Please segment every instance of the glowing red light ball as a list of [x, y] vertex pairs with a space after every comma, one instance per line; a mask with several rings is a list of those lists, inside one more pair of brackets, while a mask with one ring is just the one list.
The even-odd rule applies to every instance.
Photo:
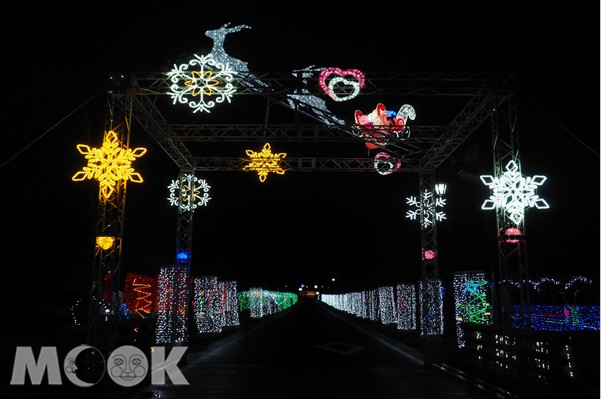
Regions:
[[[507, 228], [505, 231], [505, 235], [508, 236], [520, 236], [522, 235], [521, 231], [517, 228]], [[505, 242], [506, 241], [508, 243], [516, 243], [520, 240], [519, 239], [513, 238], [506, 238]]]

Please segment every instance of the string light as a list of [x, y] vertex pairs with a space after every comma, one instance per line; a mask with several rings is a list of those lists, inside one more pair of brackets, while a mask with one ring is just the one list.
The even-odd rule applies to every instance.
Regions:
[[[219, 103], [223, 103], [224, 101], [231, 102], [231, 97], [237, 91], [232, 83], [236, 72], [230, 68], [229, 64], [225, 64], [215, 60], [212, 55], [200, 55], [194, 54], [192, 59], [186, 63], [178, 65], [174, 65], [173, 69], [167, 73], [167, 77], [172, 83], [167, 94], [171, 95], [173, 103], [188, 104], [193, 110], [193, 112], [205, 112], [210, 113], [210, 109]], [[197, 69], [189, 71], [192, 67]], [[189, 97], [193, 98], [192, 102]]]
[[485, 273], [478, 271], [472, 272], [454, 272], [453, 285], [455, 308], [456, 332], [457, 344], [460, 349], [465, 346], [464, 330], [461, 323], [470, 323], [488, 325], [492, 324], [492, 307], [488, 301], [488, 289], [490, 286], [489, 282], [485, 279]]
[[600, 306], [583, 305], [581, 306], [572, 305], [558, 306], [540, 305], [524, 307], [513, 305], [513, 328], [523, 328], [527, 326], [533, 330], [538, 331], [552, 331], [557, 332], [580, 331], [600, 331]]
[[372, 149], [387, 145], [391, 137], [395, 137], [400, 139], [404, 139], [408, 137], [410, 133], [409, 128], [405, 126], [409, 119], [415, 119], [416, 114], [414, 108], [410, 105], [406, 104], [401, 107], [398, 113], [393, 111], [387, 111], [384, 104], [379, 103], [373, 111], [368, 114], [364, 114], [359, 109], [354, 112], [355, 122], [363, 133], [362, 136], [366, 140], [365, 144], [367, 148]]
[[216, 276], [203, 276], [193, 279], [194, 289], [193, 297], [194, 299], [194, 319], [199, 333], [220, 333], [224, 324], [221, 319], [221, 296], [219, 290], [218, 281]]
[[237, 293], [237, 282], [232, 280], [224, 281], [225, 285], [226, 294], [225, 305], [225, 326], [236, 326], [240, 325], [239, 316], [238, 291]]
[[[334, 100], [339, 102], [351, 100], [359, 94], [360, 88], [365, 86], [365, 78], [362, 71], [355, 69], [349, 69], [343, 70], [336, 67], [330, 67], [322, 70], [319, 76], [319, 84], [323, 91]], [[345, 91], [339, 92], [336, 90], [340, 85], [344, 85], [345, 89], [349, 87], [352, 89], [351, 94]], [[328, 80], [331, 75], [338, 75], [334, 77]], [[347, 76], [353, 79], [346, 79]]]
[[189, 283], [188, 272], [182, 268], [170, 266], [161, 267], [157, 280], [157, 296], [155, 338], [157, 344], [174, 344], [178, 345], [185, 344], [188, 338], [187, 322], [188, 308], [188, 289]]
[[102, 148], [91, 148], [89, 145], [79, 144], [76, 147], [80, 153], [84, 155], [88, 162], [87, 166], [83, 167], [82, 171], [77, 172], [72, 178], [73, 181], [82, 181], [86, 179], [94, 179], [98, 180], [100, 187], [100, 192], [105, 199], [109, 199], [111, 195], [115, 190], [118, 181], [125, 181], [129, 180], [136, 183], [143, 182], [142, 176], [131, 167], [131, 162], [140, 157], [146, 153], [147, 149], [142, 147], [134, 149], [123, 149], [115, 131], [108, 131], [104, 137]]
[[156, 289], [156, 279], [152, 277], [128, 272], [126, 275], [124, 291], [124, 302], [130, 310], [131, 313], [140, 317], [145, 318], [153, 312], [154, 300], [153, 294]]
[[437, 279], [421, 279], [419, 283], [420, 320], [420, 335], [442, 335], [444, 331], [443, 314], [443, 288], [441, 280]]
[[259, 287], [238, 293], [238, 299], [240, 311], [249, 310], [251, 318], [261, 318], [268, 315], [282, 311], [296, 304], [298, 300], [298, 295], [294, 293], [265, 290]]
[[260, 182], [264, 182], [266, 180], [268, 173], [274, 173], [282, 175], [286, 172], [283, 170], [279, 163], [286, 157], [287, 153], [272, 153], [270, 144], [266, 143], [260, 152], [256, 152], [247, 148], [246, 153], [249, 157], [248, 164], [242, 169], [245, 171], [255, 171], [258, 173]]
[[388, 175], [399, 169], [401, 166], [401, 160], [392, 156], [385, 152], [380, 152], [375, 155], [374, 160], [374, 167], [379, 174], [384, 175]]
[[[184, 174], [183, 179], [173, 180], [168, 187], [169, 193], [170, 193], [168, 199], [171, 206], [177, 206], [182, 211], [187, 211], [196, 209], [199, 206], [207, 206], [210, 199], [209, 194], [210, 187], [204, 179], [200, 179], [191, 174]], [[180, 204], [180, 196], [182, 201]]]
[[[295, 90], [296, 93], [288, 94], [288, 103], [291, 108], [300, 110], [304, 107], [311, 111], [314, 116], [325, 124], [330, 125], [339, 124], [344, 125], [346, 124], [344, 120], [334, 116], [328, 108], [324, 100], [312, 94], [308, 88], [304, 87], [299, 90]], [[312, 65], [308, 67], [300, 70], [293, 71], [292, 75], [298, 78], [299, 76], [306, 87], [308, 83], [308, 79], [313, 77], [315, 71]]]
[[391, 324], [397, 322], [397, 313], [395, 304], [394, 293], [394, 286], [385, 286], [383, 287], [378, 287], [378, 296], [379, 318], [382, 324]]
[[420, 220], [422, 209], [425, 213], [422, 222], [423, 227], [426, 228], [433, 224], [434, 220], [439, 221], [445, 220], [446, 216], [445, 212], [436, 210], [436, 208], [442, 209], [446, 204], [446, 199], [439, 196], [433, 201], [433, 193], [429, 190], [424, 190], [422, 197], [423, 203], [417, 196], [411, 196], [406, 198], [406, 203], [411, 206], [415, 206], [417, 209], [407, 211], [406, 218], [413, 220]]
[[416, 290], [414, 284], [397, 284], [396, 288], [397, 306], [398, 311], [397, 316], [397, 328], [400, 330], [415, 330], [417, 326], [416, 313]]
[[518, 226], [523, 220], [525, 208], [534, 207], [538, 209], [548, 209], [549, 205], [545, 200], [539, 197], [536, 193], [537, 188], [543, 184], [547, 178], [541, 175], [536, 175], [533, 177], [525, 177], [520, 173], [518, 165], [515, 161], [511, 160], [506, 166], [505, 171], [500, 177], [494, 177], [490, 175], [484, 175], [480, 176], [481, 181], [493, 191], [492, 195], [482, 203], [481, 209], [486, 210], [497, 209], [495, 208], [504, 209], [508, 214], [510, 219]]

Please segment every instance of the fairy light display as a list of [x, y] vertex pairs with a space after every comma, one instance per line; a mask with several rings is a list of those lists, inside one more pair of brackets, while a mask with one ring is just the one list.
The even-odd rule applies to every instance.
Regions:
[[368, 318], [368, 308], [366, 305], [368, 300], [367, 293], [366, 291], [362, 291], [356, 294], [357, 299], [355, 300], [357, 301], [356, 305], [358, 309], [357, 312], [360, 318]]
[[226, 285], [222, 280], [217, 282], [215, 297], [214, 302], [214, 309], [213, 313], [215, 322], [219, 327], [221, 331], [226, 324], [225, 315], [225, 310], [227, 303], [227, 296]]
[[225, 320], [225, 326], [236, 326], [240, 325], [239, 316], [239, 305], [238, 300], [237, 281], [230, 280], [224, 281], [225, 287]]
[[441, 280], [437, 279], [423, 279], [419, 281], [420, 324], [420, 335], [442, 335], [444, 331], [443, 314], [443, 288]]
[[216, 276], [201, 276], [193, 279], [194, 293], [193, 292], [194, 304], [194, 319], [199, 333], [218, 333], [222, 331], [223, 323], [220, 316], [221, 311], [220, 294], [218, 284], [218, 280]]
[[[540, 291], [543, 284], [551, 284], [557, 286], [562, 286], [564, 290], [568, 290], [573, 288], [577, 284], [587, 285], [591, 285], [593, 281], [589, 278], [580, 275], [571, 277], [568, 281], [564, 282], [560, 280], [548, 277], [544, 277], [539, 279], [528, 279], [523, 282], [530, 285], [535, 291]], [[517, 281], [511, 280], [503, 280], [498, 283], [510, 285], [517, 289], [521, 288], [523, 284]]]
[[262, 318], [264, 314], [263, 313], [264, 308], [263, 305], [263, 289], [259, 287], [250, 289], [249, 303], [250, 317], [253, 318]]
[[86, 166], [72, 177], [72, 181], [82, 181], [86, 179], [94, 179], [99, 182], [100, 192], [104, 199], [109, 199], [116, 188], [118, 181], [131, 181], [135, 183], [139, 183], [143, 182], [142, 176], [134, 170], [131, 166], [132, 161], [142, 156], [147, 152], [146, 148], [141, 147], [133, 149], [129, 149], [123, 148], [121, 143], [118, 138], [117, 133], [113, 131], [109, 131], [105, 133], [102, 147], [98, 148], [93, 148], [84, 144], [78, 144], [76, 147], [79, 152], [84, 155], [88, 162]]
[[374, 321], [377, 320], [378, 316], [378, 294], [377, 289], [373, 289], [368, 291], [369, 300], [368, 304], [369, 310], [369, 319]]
[[528, 327], [538, 331], [566, 332], [573, 331], [600, 331], [600, 307], [588, 305], [572, 305], [558, 306], [542, 305], [530, 306], [522, 311], [520, 305], [514, 305], [513, 310], [513, 328], [520, 328]]
[[189, 283], [188, 273], [183, 269], [171, 266], [167, 266], [160, 269], [157, 279], [157, 291], [156, 310], [157, 316], [155, 330], [155, 339], [157, 344], [174, 344], [178, 345], [185, 344], [188, 338], [187, 322], [188, 306], [187, 296]]
[[397, 329], [407, 331], [416, 330], [417, 326], [416, 311], [416, 306], [417, 302], [416, 297], [416, 290], [414, 284], [396, 284], [397, 324]]
[[382, 287], [378, 287], [378, 308], [379, 318], [382, 324], [392, 324], [397, 322], [397, 313], [395, 304], [394, 293], [394, 286], [384, 286]]
[[376, 154], [374, 158], [374, 167], [380, 175], [388, 175], [392, 173], [400, 168], [402, 164], [400, 159], [394, 157], [387, 153], [382, 151]]
[[518, 165], [515, 161], [511, 160], [506, 164], [505, 171], [500, 177], [494, 177], [491, 175], [481, 175], [480, 178], [482, 182], [492, 190], [491, 196], [483, 202], [481, 209], [486, 210], [490, 210], [499, 208], [504, 209], [510, 219], [518, 226], [524, 218], [525, 208], [532, 207], [539, 209], [549, 209], [548, 203], [536, 194], [538, 187], [544, 183], [547, 178], [541, 175], [536, 175], [532, 177], [524, 177], [520, 171]]
[[298, 300], [298, 295], [294, 293], [265, 290], [259, 287], [255, 287], [238, 293], [238, 300], [240, 312], [241, 311], [249, 310], [251, 318], [259, 318], [282, 311], [296, 304]]
[[441, 221], [446, 219], [446, 214], [442, 209], [446, 204], [446, 199], [438, 195], [434, 200], [433, 193], [429, 190], [424, 190], [421, 201], [419, 197], [411, 196], [406, 198], [406, 203], [411, 206], [415, 206], [416, 209], [407, 211], [406, 218], [413, 220], [420, 220], [422, 210], [426, 211], [422, 221], [423, 228], [427, 228], [433, 224], [434, 220]]
[[474, 271], [472, 272], [458, 272], [454, 273], [453, 284], [455, 311], [457, 345], [460, 349], [465, 346], [464, 330], [461, 323], [470, 323], [488, 325], [492, 325], [492, 307], [488, 299], [488, 291], [491, 285], [486, 279], [484, 272]]
[[203, 179], [198, 178], [192, 174], [184, 174], [183, 179], [172, 180], [168, 187], [169, 193], [168, 199], [171, 206], [177, 206], [180, 210], [185, 211], [193, 210], [200, 206], [207, 206], [210, 199], [209, 194], [210, 187], [207, 182]]
[[359, 109], [354, 112], [355, 122], [363, 133], [362, 135], [367, 149], [374, 149], [387, 145], [391, 138], [406, 139], [410, 134], [410, 129], [406, 125], [409, 119], [413, 120], [416, 116], [415, 110], [410, 104], [405, 104], [400, 108], [398, 112], [386, 110], [385, 104], [379, 103], [373, 111], [368, 114], [364, 114]]
[[154, 300], [154, 295], [156, 288], [156, 279], [152, 277], [128, 272], [126, 275], [124, 291], [124, 302], [129, 309], [131, 314], [143, 318], [145, 318], [153, 312]]
[[282, 175], [286, 172], [279, 163], [286, 157], [287, 153], [271, 153], [271, 145], [268, 143], [265, 144], [259, 153], [247, 148], [246, 153], [249, 158], [247, 165], [243, 167], [243, 171], [256, 171], [258, 174], [260, 182], [264, 182], [266, 180], [268, 173], [274, 173]]
[[[330, 97], [334, 100], [339, 102], [351, 100], [357, 96], [360, 92], [360, 88], [365, 87], [365, 78], [364, 73], [357, 69], [348, 69], [344, 70], [336, 67], [322, 69], [319, 76], [319, 84], [322, 90]], [[349, 89], [351, 90], [349, 94]]]
[[192, 59], [185, 63], [178, 65], [174, 65], [171, 71], [167, 73], [167, 77], [171, 82], [170, 91], [166, 92], [171, 96], [174, 104], [186, 104], [196, 112], [205, 112], [210, 113], [210, 109], [219, 103], [223, 103], [224, 101], [231, 102], [231, 97], [237, 91], [232, 82], [233, 82], [236, 72], [230, 68], [229, 64], [224, 64], [215, 60], [212, 55], [200, 55], [194, 54]]

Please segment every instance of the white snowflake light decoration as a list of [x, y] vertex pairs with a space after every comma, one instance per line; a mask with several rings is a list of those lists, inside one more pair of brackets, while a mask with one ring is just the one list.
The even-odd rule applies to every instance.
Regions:
[[419, 198], [414, 196], [407, 197], [407, 204], [417, 207], [416, 209], [407, 211], [406, 217], [412, 220], [420, 220], [421, 208], [425, 209], [426, 213], [423, 218], [422, 226], [425, 228], [429, 227], [434, 221], [434, 217], [438, 221], [446, 220], [446, 214], [442, 211], [437, 211], [436, 208], [443, 208], [446, 204], [446, 199], [437, 196], [435, 202], [433, 202], [433, 193], [426, 189], [423, 194], [423, 207]]
[[[168, 187], [170, 194], [168, 198], [170, 205], [179, 207], [183, 211], [195, 210], [198, 206], [207, 206], [210, 199], [208, 192], [209, 192], [210, 187], [205, 180], [197, 178], [191, 174], [185, 174], [183, 181], [179, 180], [172, 180], [171, 184]], [[180, 191], [181, 193], [182, 202], [180, 204]]]
[[501, 177], [494, 177], [490, 175], [484, 175], [480, 176], [481, 181], [493, 191], [492, 195], [482, 204], [481, 209], [485, 210], [489, 210], [497, 208], [504, 208], [509, 215], [510, 220], [519, 225], [523, 220], [525, 208], [530, 207], [535, 207], [538, 209], [548, 209], [549, 205], [545, 200], [540, 198], [535, 192], [538, 186], [542, 185], [546, 181], [547, 177], [540, 175], [536, 175], [533, 177], [525, 177], [521, 175], [517, 163], [512, 160], [506, 166], [506, 170]]
[[[194, 54], [194, 58], [190, 60], [187, 64], [175, 65], [173, 69], [166, 74], [172, 83], [169, 93], [174, 103], [188, 104], [193, 110], [193, 112], [210, 112], [210, 108], [214, 107], [216, 103], [221, 103], [225, 101], [231, 102], [231, 96], [237, 91], [232, 83], [236, 72], [231, 69], [227, 63], [224, 64], [216, 61], [211, 55], [201, 56]], [[190, 95], [194, 100], [189, 100]]]

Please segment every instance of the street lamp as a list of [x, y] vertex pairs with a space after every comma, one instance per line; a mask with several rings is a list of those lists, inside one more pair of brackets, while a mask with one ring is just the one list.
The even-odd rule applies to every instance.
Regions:
[[436, 183], [435, 186], [435, 191], [437, 195], [442, 196], [446, 193], [447, 185], [444, 183]]

